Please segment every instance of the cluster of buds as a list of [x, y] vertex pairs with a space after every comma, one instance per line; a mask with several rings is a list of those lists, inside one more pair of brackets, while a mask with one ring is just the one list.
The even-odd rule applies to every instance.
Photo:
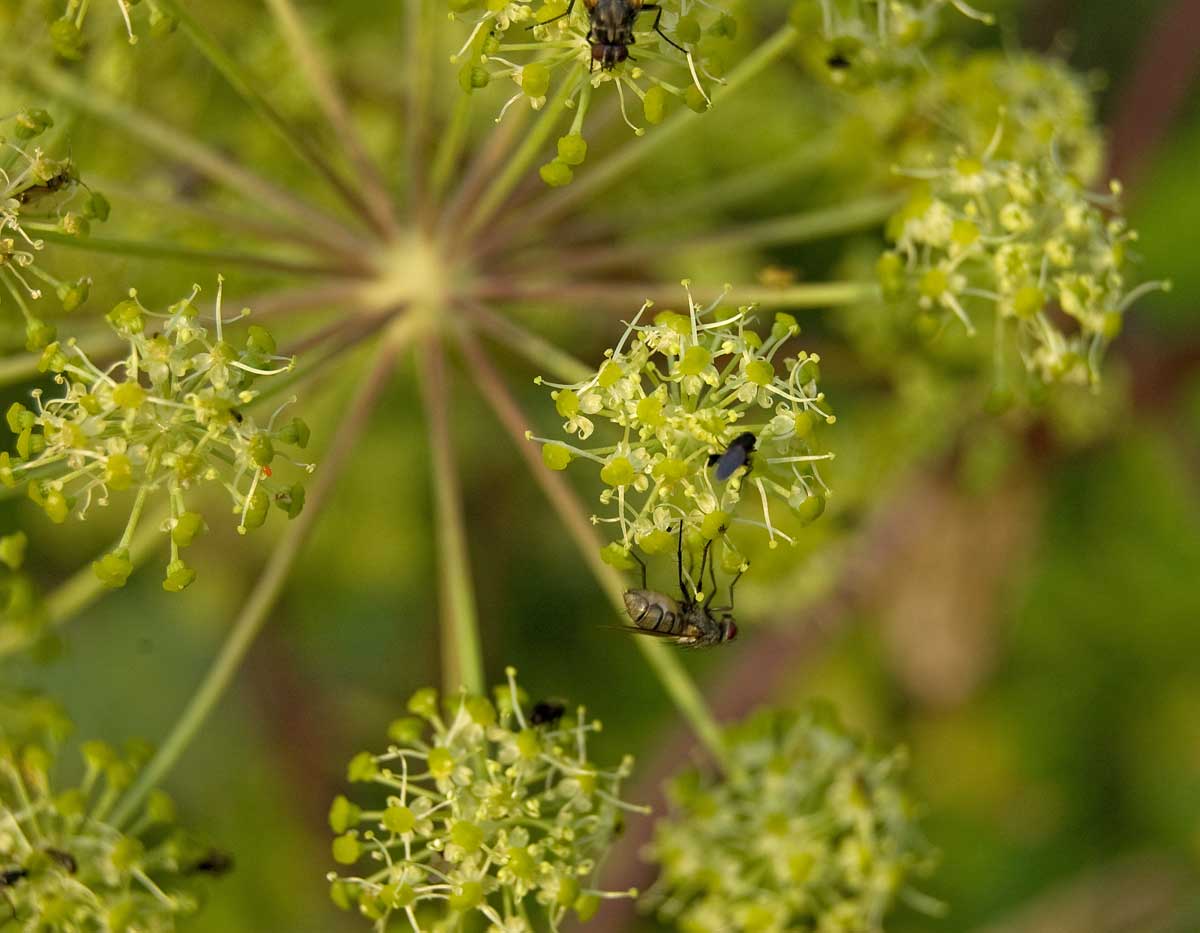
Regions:
[[624, 120], [638, 136], [645, 132], [631, 103], [639, 101], [642, 121], [653, 126], [662, 122], [676, 101], [700, 113], [711, 106], [709, 88], [720, 82], [727, 70], [738, 21], [700, 0], [663, 0], [634, 21], [635, 48], [611, 47], [608, 52], [620, 60], [597, 58], [588, 4], [579, 0], [569, 5], [567, 0], [449, 0], [451, 12], [473, 23], [472, 32], [453, 61], [462, 63], [459, 83], [468, 94], [497, 81], [512, 81], [518, 88], [501, 109], [499, 120], [509, 108], [523, 101], [539, 111], [553, 95], [575, 111], [569, 133], [558, 140], [557, 156], [541, 168], [541, 177], [550, 186], [564, 186], [572, 180], [574, 168], [584, 162], [588, 150], [583, 128], [594, 91], [610, 83], [616, 90]]
[[992, 158], [1028, 165], [1040, 163], [1051, 150], [1062, 171], [1089, 188], [1099, 182], [1105, 159], [1103, 136], [1097, 125], [1094, 99], [1095, 79], [1074, 71], [1060, 59], [1032, 54], [988, 52], [975, 53], [956, 59], [949, 56], [942, 66], [928, 73], [915, 87], [912, 103], [903, 119], [906, 136], [893, 150], [900, 165], [920, 165], [945, 161], [959, 145], [971, 152], [982, 152], [994, 143]]
[[[647, 302], [593, 376], [571, 386], [538, 381], [553, 388], [552, 397], [572, 443], [528, 435], [541, 444], [544, 464], [561, 471], [576, 459], [594, 464], [605, 487], [599, 500], [612, 514], [592, 518], [619, 527], [619, 539], [604, 547], [603, 558], [621, 569], [634, 569], [629, 553], [635, 545], [648, 555], [671, 551], [681, 530], [691, 543], [719, 542], [719, 563], [728, 574], [744, 569], [745, 561], [729, 533], [736, 525], [765, 528], [772, 545], [795, 540], [772, 519], [770, 500], [783, 500], [802, 526], [822, 515], [828, 490], [818, 468], [834, 454], [822, 452], [817, 440], [820, 425], [835, 423], [835, 417], [818, 385], [820, 356], [801, 350], [788, 355], [789, 341], [800, 332], [793, 316], [777, 313], [766, 337], [754, 329], [755, 307], [732, 308], [721, 300], [699, 307], [688, 290], [688, 314], [665, 310], [652, 314]], [[754, 450], [730, 476], [718, 478], [709, 461], [746, 433], [754, 435]], [[598, 446], [589, 446], [597, 421], [608, 423]], [[755, 518], [743, 515], [746, 495], [762, 510]]]
[[895, 247], [880, 258], [878, 270], [885, 297], [913, 309], [924, 329], [935, 332], [955, 318], [969, 334], [975, 331], [973, 315], [982, 310], [994, 316], [997, 333], [997, 366], [1002, 366], [1005, 344], [1012, 342], [1025, 369], [1043, 382], [1097, 383], [1102, 352], [1121, 329], [1125, 312], [1141, 296], [1165, 283], [1129, 284], [1129, 245], [1136, 237], [1119, 214], [1119, 185], [1114, 181], [1107, 196], [1091, 192], [1061, 165], [1051, 144], [1037, 161], [1023, 162], [998, 155], [1006, 133], [1001, 123], [988, 146], [978, 155], [961, 149], [947, 164], [904, 171], [918, 181], [907, 203], [889, 222], [887, 233]]
[[360, 753], [349, 763], [348, 778], [380, 793], [360, 804], [337, 796], [330, 811], [333, 860], [344, 866], [363, 865], [358, 874], [330, 875], [333, 902], [345, 909], [357, 908], [380, 932], [395, 929], [393, 917], [415, 930], [459, 928], [464, 918], [481, 914], [495, 932], [525, 933], [548, 928], [557, 931], [569, 911], [581, 920], [589, 920], [605, 897], [635, 896], [636, 892], [607, 893], [593, 888], [599, 862], [622, 827], [625, 811], [643, 811], [620, 800], [620, 785], [632, 770], [631, 758], [610, 770], [600, 769], [588, 759], [587, 739], [601, 724], [587, 719], [582, 707], [572, 713], [554, 702], [530, 705], [509, 667], [506, 685], [496, 688], [494, 698], [460, 695], [441, 702], [432, 687], [417, 691], [407, 703], [412, 716], [398, 720], [389, 727], [390, 746], [383, 754]]
[[961, 0], [799, 0], [792, 8], [790, 19], [801, 37], [801, 55], [814, 71], [838, 85], [860, 86], [928, 69], [922, 52], [940, 35], [942, 15], [949, 9], [978, 22], [991, 24], [993, 17]]
[[295, 359], [280, 356], [270, 332], [253, 324], [239, 343], [229, 341], [222, 318], [222, 292], [219, 284], [215, 306], [215, 333], [210, 337], [195, 301], [199, 288], [161, 314], [145, 309], [134, 292], [106, 315], [109, 325], [128, 345], [128, 355], [106, 367], [97, 364], [73, 341], [49, 343], [42, 352], [38, 369], [52, 374], [63, 390], [58, 398], [44, 398], [40, 389], [33, 392], [33, 409], [15, 402], [7, 412], [7, 423], [16, 436], [16, 456], [0, 452], [0, 481], [11, 487], [25, 482], [29, 496], [57, 524], [73, 514], [83, 518], [93, 503], [106, 505], [112, 492], [136, 491], [125, 533], [116, 549], [94, 564], [96, 574], [106, 586], [122, 586], [132, 569], [128, 547], [151, 494], [165, 493], [169, 514], [162, 530], [169, 535], [172, 553], [163, 588], [174, 592], [191, 584], [195, 574], [179, 556], [203, 527], [201, 515], [186, 508], [185, 493], [202, 482], [220, 483], [229, 494], [240, 532], [263, 525], [273, 503], [294, 519], [304, 506], [304, 487], [273, 480], [272, 464], [283, 458], [276, 446], [306, 447], [309, 427], [300, 418], [280, 419], [285, 401], [261, 427], [247, 409], [262, 395], [258, 380], [291, 371]]
[[803, 713], [763, 711], [727, 733], [728, 775], [720, 779], [691, 771], [674, 780], [670, 788], [672, 815], [659, 822], [649, 853], [662, 872], [647, 897], [663, 918], [692, 933], [721, 933], [732, 930], [757, 931], [811, 930], [823, 933], [876, 933], [898, 897], [920, 908], [935, 909], [935, 903], [907, 886], [910, 878], [931, 868], [932, 856], [916, 824], [912, 806], [899, 782], [905, 758], [899, 753], [880, 758], [868, 752], [838, 724], [831, 711], [813, 709]]
[[34, 303], [42, 299], [45, 287], [53, 290], [65, 311], [73, 311], [87, 300], [92, 280], [86, 277], [73, 282], [61, 281], [36, 264], [37, 254], [45, 247], [39, 233], [52, 231], [77, 236], [87, 236], [92, 221], [105, 221], [111, 209], [104, 196], [81, 185], [70, 159], [51, 158], [35, 141], [54, 126], [48, 111], [29, 107], [0, 122], [0, 212], [0, 306], [9, 296], [24, 318], [27, 350], [38, 350], [53, 341], [57, 330], [34, 312]]
[[[228, 864], [228, 858], [204, 849], [174, 826], [174, 807], [167, 795], [154, 791], [130, 827], [120, 828], [108, 821], [111, 810], [146, 759], [148, 749], [136, 744], [123, 755], [101, 741], [82, 744], [83, 774], [76, 787], [55, 787], [56, 747], [63, 734], [62, 719], [37, 706], [30, 711], [45, 741], [27, 740], [8, 730], [14, 720], [8, 702], [0, 702], [0, 909], [10, 913], [0, 925], [28, 931], [78, 931], [82, 933], [171, 933], [180, 918], [196, 910], [195, 876], [216, 871]], [[15, 717], [19, 725], [29, 718]]]
[[[49, 22], [49, 34], [56, 55], [68, 61], [78, 61], [83, 59], [89, 46], [84, 27], [93, 4], [90, 0], [66, 0], [65, 7], [60, 0], [58, 4], [52, 3], [44, 4]], [[130, 44], [138, 43], [138, 33], [135, 27], [135, 17], [144, 19], [146, 27], [152, 36], [161, 37], [169, 34], [176, 28], [177, 22], [174, 16], [164, 10], [153, 0], [111, 0], [111, 6], [115, 7], [123, 23]], [[145, 11], [140, 17], [136, 11], [139, 6]]]

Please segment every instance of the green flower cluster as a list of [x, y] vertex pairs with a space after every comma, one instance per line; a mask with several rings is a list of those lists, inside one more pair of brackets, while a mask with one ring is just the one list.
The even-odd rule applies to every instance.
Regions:
[[42, 298], [44, 285], [53, 290], [65, 311], [74, 311], [86, 301], [92, 281], [86, 277], [74, 282], [63, 282], [36, 265], [37, 254], [45, 247], [39, 232], [54, 231], [76, 236], [87, 236], [92, 221], [105, 221], [111, 208], [103, 195], [86, 189], [79, 181], [70, 159], [54, 159], [33, 143], [54, 125], [49, 113], [39, 108], [27, 108], [0, 122], [0, 232], [0, 305], [7, 293], [24, 317], [27, 350], [39, 350], [54, 339], [57, 330], [33, 312], [32, 303]]
[[179, 556], [203, 528], [202, 516], [186, 507], [184, 493], [203, 482], [218, 482], [228, 491], [241, 533], [264, 524], [272, 503], [294, 518], [304, 506], [303, 486], [286, 486], [273, 479], [272, 463], [282, 459], [276, 445], [304, 448], [309, 440], [309, 427], [298, 417], [281, 423], [283, 403], [261, 427], [247, 409], [261, 394], [257, 380], [290, 371], [295, 361], [279, 355], [270, 332], [252, 324], [240, 345], [227, 339], [219, 284], [215, 307], [215, 332], [211, 338], [195, 303], [199, 288], [161, 314], [145, 309], [134, 292], [106, 315], [110, 326], [128, 345], [128, 356], [107, 366], [99, 366], [73, 341], [48, 343], [43, 350], [38, 369], [54, 374], [63, 395], [44, 399], [41, 390], [33, 391], [33, 410], [15, 402], [7, 412], [8, 425], [16, 436], [16, 456], [0, 452], [0, 482], [12, 487], [25, 482], [29, 496], [53, 522], [62, 524], [73, 512], [83, 518], [93, 503], [106, 505], [112, 492], [137, 490], [129, 519], [119, 547], [93, 565], [97, 575], [106, 586], [121, 587], [133, 568], [127, 550], [150, 494], [165, 491], [170, 515], [162, 530], [170, 536], [171, 558], [163, 588], [177, 592], [191, 583], [195, 575]]
[[800, 0], [792, 8], [790, 19], [800, 35], [801, 55], [813, 71], [837, 85], [858, 86], [929, 70], [923, 52], [941, 33], [941, 18], [948, 8], [979, 22], [991, 24], [994, 18], [961, 0]]
[[339, 795], [330, 810], [334, 861], [347, 866], [364, 863], [361, 875], [330, 876], [333, 901], [346, 910], [355, 907], [383, 933], [393, 914], [403, 914], [413, 930], [459, 929], [464, 916], [481, 914], [496, 932], [527, 933], [545, 927], [533, 919], [540, 916], [555, 931], [569, 911], [586, 921], [597, 911], [601, 898], [635, 896], [636, 892], [608, 893], [593, 889], [599, 862], [622, 827], [624, 810], [641, 810], [619, 800], [620, 786], [633, 767], [629, 758], [612, 770], [601, 770], [588, 759], [587, 736], [600, 729], [600, 722], [586, 720], [583, 708], [558, 718], [529, 703], [509, 667], [507, 685], [495, 688], [495, 703], [485, 697], [461, 695], [440, 704], [436, 690], [420, 689], [407, 703], [412, 716], [398, 720], [388, 729], [392, 744], [384, 754], [359, 753], [349, 764], [348, 779], [380, 789], [387, 797], [361, 806]]
[[463, 63], [459, 77], [463, 90], [470, 93], [497, 81], [512, 81], [517, 89], [502, 108], [498, 121], [511, 106], [523, 102], [540, 111], [552, 95], [575, 111], [569, 133], [558, 140], [557, 157], [541, 168], [541, 176], [549, 186], [567, 185], [573, 178], [573, 169], [585, 161], [587, 150], [584, 125], [594, 90], [610, 84], [616, 89], [624, 120], [638, 136], [645, 132], [630, 104], [638, 100], [644, 124], [659, 125], [677, 101], [699, 113], [712, 106], [708, 88], [720, 82], [728, 69], [737, 27], [736, 18], [700, 0], [661, 0], [660, 30], [682, 49], [672, 47], [652, 27], [660, 11], [648, 10], [638, 18], [631, 58], [608, 70], [593, 59], [589, 10], [583, 0], [578, 0], [567, 16], [568, 0], [448, 0], [451, 13], [473, 23], [471, 34], [453, 61]]
[[[122, 756], [103, 742], [86, 742], [81, 747], [84, 769], [79, 785], [56, 789], [50, 775], [56, 771], [56, 756], [52, 750], [65, 733], [61, 714], [36, 703], [25, 717], [10, 715], [12, 703], [0, 702], [0, 878], [0, 909], [11, 913], [0, 925], [26, 931], [71, 931], [75, 933], [168, 933], [176, 928], [177, 919], [194, 911], [198, 904], [189, 877], [208, 870], [205, 851], [174, 826], [174, 805], [164, 793], [153, 793], [131, 827], [121, 830], [107, 822], [109, 812], [146, 759], [148, 750], [139, 744]], [[30, 726], [25, 732], [42, 732], [46, 742], [22, 740], [8, 728], [15, 722]]]
[[[599, 502], [614, 514], [592, 520], [619, 525], [620, 537], [602, 551], [605, 560], [622, 569], [634, 569], [628, 553], [635, 544], [648, 555], [673, 551], [681, 522], [690, 539], [721, 543], [719, 563], [728, 574], [744, 569], [745, 561], [728, 532], [734, 524], [765, 528], [772, 544], [795, 540], [772, 521], [770, 499], [783, 500], [804, 525], [822, 515], [828, 490], [819, 472], [820, 462], [834, 458], [817, 444], [818, 426], [836, 421], [820, 387], [820, 357], [802, 350], [788, 356], [785, 349], [800, 330], [792, 315], [777, 313], [766, 337], [753, 328], [757, 311], [752, 307], [732, 308], [720, 300], [700, 308], [688, 294], [688, 314], [664, 309], [642, 324], [652, 305], [644, 305], [594, 376], [573, 385], [548, 384], [565, 431], [583, 442], [592, 438], [596, 421], [609, 422], [604, 445], [595, 448], [528, 435], [543, 444], [543, 461], [550, 469], [561, 470], [578, 458], [597, 465], [604, 488]], [[709, 459], [746, 431], [755, 434], [756, 448], [747, 465], [721, 483], [709, 467]], [[761, 519], [737, 514], [747, 491], [761, 507]]]
[[924, 183], [915, 187], [907, 203], [889, 222], [887, 233], [895, 247], [880, 258], [878, 270], [885, 297], [917, 309], [921, 326], [933, 332], [955, 317], [969, 333], [974, 333], [973, 313], [980, 311], [996, 315], [999, 358], [1006, 343], [1013, 343], [1026, 370], [1044, 382], [1097, 383], [1102, 352], [1121, 329], [1125, 312], [1141, 296], [1164, 283], [1149, 283], [1129, 288], [1128, 246], [1136, 237], [1119, 214], [1119, 184], [1112, 182], [1108, 196], [1091, 193], [1057, 159], [1051, 145], [1038, 161], [1026, 162], [1003, 158], [997, 153], [1006, 133], [1001, 123], [987, 149], [976, 155], [962, 148], [947, 164], [903, 171]]
[[[85, 29], [85, 24], [94, 4], [91, 0], [66, 0], [65, 6], [61, 0], [57, 3], [53, 2], [43, 4], [47, 15], [49, 35], [56, 55], [68, 61], [78, 61], [84, 58], [89, 45]], [[152, 36], [161, 37], [169, 34], [176, 28], [177, 22], [174, 16], [165, 11], [153, 0], [111, 0], [122, 21], [130, 44], [138, 43], [138, 34], [135, 27], [135, 17], [144, 20], [147, 28]], [[139, 6], [144, 13], [136, 12]]]
[[902, 754], [875, 757], [844, 731], [830, 711], [815, 708], [801, 713], [764, 710], [728, 732], [729, 774], [723, 780], [688, 771], [671, 784], [672, 814], [658, 824], [650, 852], [662, 873], [647, 896], [662, 917], [688, 933], [811, 931], [815, 933], [870, 933], [881, 930], [884, 917], [900, 895], [927, 910], [936, 905], [907, 886], [910, 877], [931, 868], [932, 857], [916, 825], [913, 808], [899, 783], [904, 761]]

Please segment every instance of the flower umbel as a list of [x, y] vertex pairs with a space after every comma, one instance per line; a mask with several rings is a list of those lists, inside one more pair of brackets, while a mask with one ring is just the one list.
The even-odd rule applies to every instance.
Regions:
[[[604, 445], [591, 447], [541, 438], [544, 462], [552, 469], [564, 469], [576, 458], [596, 463], [605, 486], [599, 501], [614, 514], [592, 520], [619, 525], [620, 538], [605, 550], [605, 558], [618, 566], [633, 567], [626, 556], [634, 545], [651, 554], [672, 550], [681, 522], [686, 533], [706, 541], [722, 541], [722, 564], [727, 572], [737, 572], [745, 563], [728, 531], [737, 524], [765, 528], [772, 542], [793, 540], [771, 521], [770, 499], [783, 500], [805, 524], [823, 513], [827, 488], [818, 470], [821, 462], [834, 458], [817, 445], [816, 427], [836, 420], [818, 384], [820, 356], [802, 351], [786, 356], [785, 346], [800, 330], [793, 316], [777, 313], [767, 337], [752, 328], [757, 314], [753, 307], [732, 308], [720, 300], [700, 308], [689, 295], [689, 313], [661, 310], [645, 323], [652, 306], [644, 305], [594, 376], [573, 385], [555, 385], [552, 395], [566, 431], [583, 443], [592, 438], [596, 421], [609, 422]], [[755, 435], [756, 448], [747, 465], [722, 482], [710, 470], [709, 459], [746, 431]], [[739, 515], [746, 494], [761, 507], [761, 519]]]
[[50, 778], [55, 768], [54, 740], [61, 730], [46, 728], [47, 744], [16, 744], [7, 729], [0, 730], [0, 868], [6, 883], [0, 889], [0, 911], [9, 910], [16, 929], [74, 931], [81, 933], [169, 933], [175, 929], [177, 919], [196, 910], [197, 901], [187, 877], [203, 871], [205, 850], [174, 826], [174, 805], [164, 793], [153, 793], [131, 827], [121, 830], [107, 822], [108, 813], [147, 757], [147, 749], [134, 745], [124, 757], [102, 742], [86, 742], [81, 747], [84, 771], [79, 785], [57, 789]]
[[[1112, 182], [1109, 196], [1092, 193], [1062, 167], [1052, 146], [1046, 147], [1040, 160], [1028, 163], [999, 158], [996, 153], [1004, 134], [1001, 124], [988, 148], [977, 156], [961, 150], [947, 165], [904, 172], [925, 181], [889, 223], [888, 234], [896, 246], [879, 260], [879, 274], [886, 298], [915, 303], [934, 328], [953, 317], [974, 334], [973, 311], [985, 310], [997, 316], [997, 331], [1008, 331], [1026, 370], [1045, 382], [1097, 383], [1103, 351], [1121, 330], [1125, 313], [1141, 295], [1167, 285], [1156, 281], [1130, 288], [1128, 248], [1136, 236], [1119, 213], [1120, 184]], [[1003, 344], [998, 340], [998, 365], [1003, 362]]]
[[534, 725], [526, 697], [509, 668], [507, 685], [495, 688], [495, 703], [477, 695], [448, 698], [443, 709], [433, 688], [420, 689], [407, 703], [412, 716], [395, 721], [388, 731], [393, 744], [381, 755], [362, 752], [349, 763], [348, 780], [375, 785], [388, 793], [381, 806], [360, 806], [339, 795], [330, 810], [334, 860], [343, 865], [365, 864], [361, 875], [331, 876], [333, 901], [345, 909], [355, 906], [384, 932], [393, 913], [403, 913], [414, 931], [427, 928], [419, 921], [481, 913], [495, 930], [517, 933], [536, 929], [529, 917], [540, 910], [553, 931], [571, 910], [583, 921], [591, 918], [603, 897], [635, 896], [636, 892], [603, 893], [592, 886], [600, 861], [623, 823], [625, 810], [643, 811], [620, 800], [620, 786], [633, 767], [628, 757], [616, 769], [600, 770], [587, 758], [587, 735], [600, 729], [600, 722], [586, 720], [582, 707], [573, 715]]
[[26, 349], [36, 352], [55, 339], [57, 329], [34, 312], [34, 303], [42, 299], [46, 285], [54, 292], [65, 311], [75, 311], [88, 297], [91, 281], [86, 277], [72, 283], [60, 280], [36, 265], [37, 254], [45, 247], [39, 232], [52, 231], [73, 236], [87, 236], [92, 221], [105, 221], [110, 213], [107, 199], [82, 185], [70, 160], [50, 157], [39, 145], [30, 145], [54, 126], [50, 114], [40, 108], [26, 108], [0, 124], [12, 135], [12, 140], [0, 132], [0, 307], [10, 297], [25, 320]]
[[518, 88], [499, 114], [521, 101], [540, 111], [552, 94], [560, 97], [562, 105], [576, 111], [568, 134], [559, 139], [557, 158], [542, 167], [541, 176], [551, 187], [570, 183], [574, 168], [585, 160], [587, 148], [583, 130], [593, 91], [611, 83], [616, 90], [624, 120], [638, 136], [646, 131], [630, 113], [629, 102], [639, 100], [644, 123], [661, 124], [675, 100], [700, 113], [711, 105], [707, 88], [720, 81], [727, 68], [737, 20], [699, 0], [665, 0], [635, 20], [630, 58], [614, 63], [595, 58], [593, 29], [587, 3], [576, 2], [568, 16], [568, 0], [486, 2], [482, 12], [466, 12], [479, 5], [471, 0], [449, 0], [451, 12], [473, 18], [475, 28], [454, 60], [465, 59], [459, 83], [468, 94], [498, 80], [511, 80]]
[[[69, 62], [84, 59], [89, 44], [85, 31], [85, 26], [92, 3], [88, 0], [67, 0], [60, 15], [51, 19], [48, 27], [55, 54]], [[169, 34], [177, 25], [175, 18], [164, 10], [153, 0], [146, 0], [144, 18], [150, 32], [155, 38]], [[110, 9], [115, 7], [121, 19], [130, 44], [138, 43], [138, 34], [135, 25], [133, 8], [141, 5], [141, 0], [111, 0]], [[54, 3], [46, 4], [48, 15], [53, 16]]]
[[304, 448], [310, 431], [301, 419], [281, 420], [282, 404], [261, 427], [247, 409], [261, 396], [258, 380], [290, 371], [295, 360], [278, 355], [271, 333], [253, 324], [237, 346], [229, 340], [222, 317], [222, 289], [218, 286], [212, 337], [201, 319], [193, 294], [159, 313], [144, 308], [133, 291], [107, 314], [108, 324], [128, 345], [128, 356], [104, 368], [95, 364], [74, 341], [48, 343], [42, 353], [38, 369], [53, 373], [64, 394], [51, 400], [35, 389], [32, 410], [17, 402], [7, 412], [8, 425], [16, 436], [16, 457], [0, 452], [0, 480], [11, 487], [25, 482], [29, 496], [57, 524], [73, 514], [84, 518], [93, 503], [106, 505], [112, 492], [137, 490], [127, 526], [118, 548], [94, 564], [97, 575], [108, 586], [122, 586], [132, 569], [127, 550], [150, 494], [165, 492], [170, 517], [162, 527], [171, 540], [171, 560], [164, 585], [167, 590], [184, 589], [195, 576], [178, 554], [204, 526], [200, 514], [188, 510], [184, 494], [202, 482], [220, 483], [229, 493], [240, 532], [263, 525], [272, 503], [294, 518], [305, 502], [303, 486], [286, 486], [272, 478], [277, 444]]
[[821, 933], [864, 933], [881, 930], [883, 918], [899, 896], [929, 910], [934, 903], [906, 887], [911, 876], [929, 869], [932, 857], [916, 825], [913, 809], [899, 782], [904, 760], [899, 752], [882, 758], [871, 754], [843, 730], [830, 711], [813, 708], [802, 713], [764, 710], [728, 732], [729, 774], [723, 781], [691, 770], [672, 782], [672, 815], [659, 822], [650, 853], [663, 872], [647, 896], [663, 918], [692, 933], [723, 933], [727, 931], [817, 930]]

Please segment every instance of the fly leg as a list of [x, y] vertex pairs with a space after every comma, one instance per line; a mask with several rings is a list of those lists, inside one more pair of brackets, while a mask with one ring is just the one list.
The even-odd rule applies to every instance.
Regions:
[[658, 12], [652, 27], [654, 31], [670, 45], [686, 55], [688, 51], [673, 40], [662, 31], [661, 24], [662, 15], [664, 11], [660, 5], [656, 3], [644, 3], [641, 8], [642, 11], [653, 10]]
[[567, 7], [566, 11], [543, 22], [536, 22], [532, 25], [527, 27], [529, 30], [555, 22], [563, 18], [570, 16], [577, 0], [570, 0]]
[[641, 588], [646, 591], [647, 587], [647, 568], [645, 562], [640, 558], [636, 554], [631, 548], [628, 555], [633, 558], [640, 566], [641, 576]]
[[730, 601], [729, 605], [725, 607], [713, 608], [711, 612], [727, 612], [732, 613], [734, 609], [734, 589], [737, 583], [743, 575], [746, 568], [742, 568], [731, 582], [729, 588], [729, 597]]
[[681, 594], [686, 601], [691, 602], [685, 583], [683, 568], [683, 544], [684, 522], [681, 518], [679, 526], [677, 556], [677, 562], [678, 580]]

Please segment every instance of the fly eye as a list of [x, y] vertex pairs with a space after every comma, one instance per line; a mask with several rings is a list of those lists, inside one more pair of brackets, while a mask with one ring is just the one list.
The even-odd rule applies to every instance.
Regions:
[[600, 61], [604, 60], [606, 52], [606, 48], [602, 43], [597, 43], [592, 45], [592, 59], [596, 61]]
[[614, 61], [618, 63], [625, 61], [628, 58], [629, 52], [627, 48], [623, 46], [618, 46], [614, 55]]
[[726, 632], [725, 641], [731, 641], [737, 638], [738, 630], [736, 623], [731, 620], [727, 620], [725, 624], [726, 626]]

